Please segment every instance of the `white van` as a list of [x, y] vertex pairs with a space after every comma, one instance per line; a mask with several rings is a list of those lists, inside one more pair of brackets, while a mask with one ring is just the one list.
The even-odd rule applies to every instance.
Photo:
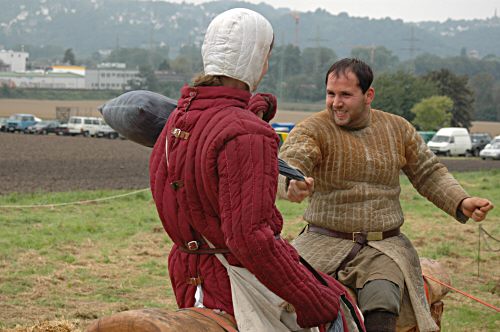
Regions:
[[95, 117], [90, 117], [74, 116], [70, 117], [67, 125], [68, 130], [68, 134], [73, 136], [76, 135], [91, 136], [95, 136], [99, 130], [101, 126], [105, 124], [103, 119]]
[[441, 128], [433, 137], [427, 144], [431, 151], [432, 151], [436, 154], [442, 154], [446, 156], [456, 156], [460, 155], [465, 156], [470, 153], [472, 145], [468, 130], [466, 128], [451, 127], [447, 128]]

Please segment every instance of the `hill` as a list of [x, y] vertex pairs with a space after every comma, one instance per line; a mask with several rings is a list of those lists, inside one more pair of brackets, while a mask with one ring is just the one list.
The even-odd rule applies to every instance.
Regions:
[[232, 7], [244, 7], [256, 10], [268, 18], [274, 26], [277, 45], [298, 43], [301, 48], [320, 46], [332, 48], [340, 56], [348, 56], [352, 47], [363, 47], [385, 46], [402, 60], [421, 53], [429, 53], [441, 56], [459, 55], [462, 50], [476, 51], [481, 57], [490, 54], [500, 54], [500, 44], [497, 39], [500, 34], [500, 18], [496, 16], [483, 20], [449, 20], [445, 22], [429, 22], [409, 23], [401, 20], [383, 19], [370, 19], [366, 17], [352, 17], [345, 13], [334, 15], [324, 10], [298, 13], [298, 25], [290, 9], [272, 7], [263, 3], [257, 5], [235, 1], [216, 1], [199, 5], [184, 3], [179, 4], [160, 1], [116, 0], [82, 0], [78, 1], [62, 0], [0, 0], [0, 44], [7, 48], [15, 48], [21, 45], [33, 45], [49, 48], [53, 46], [73, 49], [80, 54], [89, 55], [100, 49], [111, 49], [117, 47], [167, 47], [174, 56], [183, 45], [201, 43], [204, 31], [212, 18], [219, 13]]

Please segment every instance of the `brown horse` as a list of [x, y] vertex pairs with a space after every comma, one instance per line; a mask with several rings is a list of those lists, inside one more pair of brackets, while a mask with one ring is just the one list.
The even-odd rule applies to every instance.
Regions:
[[89, 332], [175, 332], [181, 331], [200, 332], [237, 332], [236, 325], [233, 317], [227, 314], [204, 308], [189, 308], [177, 311], [170, 311], [159, 309], [143, 309], [126, 311], [101, 318], [93, 322], [85, 331]]
[[[233, 317], [230, 315], [206, 308], [189, 308], [176, 311], [170, 311], [159, 309], [143, 309], [126, 311], [101, 318], [95, 321], [87, 328], [86, 332], [176, 332], [180, 331], [199, 332], [228, 332], [237, 331], [236, 323]], [[443, 311], [443, 303], [441, 300], [449, 290], [443, 287], [438, 284], [430, 282], [424, 278], [426, 286], [426, 293], [430, 307], [431, 315], [439, 327]], [[421, 265], [424, 275], [430, 275], [449, 283], [450, 277], [439, 263], [431, 259], [421, 258]], [[399, 327], [397, 332], [415, 332], [419, 330], [416, 326], [410, 326], [406, 327]], [[350, 292], [354, 299], [356, 294]]]

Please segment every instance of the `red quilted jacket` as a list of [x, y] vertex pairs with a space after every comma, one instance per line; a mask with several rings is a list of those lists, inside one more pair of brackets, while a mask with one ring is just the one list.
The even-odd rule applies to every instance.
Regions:
[[[329, 278], [330, 287], [323, 286], [299, 261], [297, 251], [284, 240], [277, 238], [282, 228], [283, 219], [275, 205], [278, 173], [277, 157], [279, 140], [273, 129], [245, 108], [251, 95], [246, 91], [224, 87], [193, 87], [184, 86], [178, 108], [173, 112], [155, 146], [150, 159], [150, 179], [152, 192], [163, 226], [174, 243], [168, 262], [169, 272], [178, 305], [182, 308], [193, 306], [196, 287], [186, 282], [190, 278], [202, 277], [203, 302], [206, 307], [220, 309], [233, 314], [229, 279], [225, 269], [214, 255], [196, 255], [180, 251], [179, 247], [203, 235], [218, 248], [228, 248], [231, 253], [225, 255], [231, 265], [244, 266], [271, 290], [295, 307], [299, 325], [306, 327], [314, 326], [334, 320], [339, 309], [339, 296], [345, 292], [333, 279]], [[173, 129], [180, 129], [181, 136], [172, 134]], [[166, 160], [166, 137], [168, 141], [168, 166]]]

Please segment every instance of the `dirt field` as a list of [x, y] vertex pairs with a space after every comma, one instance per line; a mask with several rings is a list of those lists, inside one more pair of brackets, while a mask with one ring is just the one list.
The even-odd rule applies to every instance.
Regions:
[[[144, 188], [149, 186], [148, 164], [150, 149], [129, 141], [119, 139], [115, 140], [92, 138], [59, 136], [51, 135], [46, 136], [4, 133], [0, 133], [0, 195], [15, 192], [92, 190], [97, 189], [121, 189]], [[500, 161], [484, 161], [477, 158], [441, 158], [451, 171], [470, 171], [484, 169], [500, 168]]]
[[130, 188], [145, 188], [149, 186], [148, 165], [150, 149], [125, 140], [113, 140], [105, 139], [48, 135], [48, 136], [0, 133], [0, 194], [13, 192], [55, 191], [89, 190], [103, 188], [115, 189]]

